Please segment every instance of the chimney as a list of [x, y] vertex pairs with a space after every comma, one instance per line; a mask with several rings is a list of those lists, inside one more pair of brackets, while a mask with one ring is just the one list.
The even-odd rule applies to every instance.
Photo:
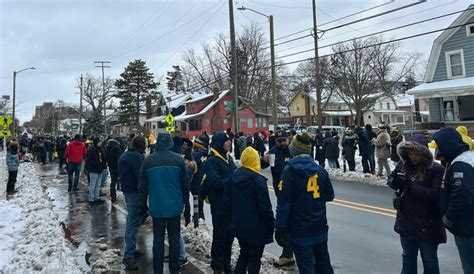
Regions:
[[214, 86], [212, 89], [213, 95], [213, 99], [214, 101], [217, 100], [218, 96], [219, 98], [219, 92], [220, 94], [219, 89], [219, 87], [218, 86]]

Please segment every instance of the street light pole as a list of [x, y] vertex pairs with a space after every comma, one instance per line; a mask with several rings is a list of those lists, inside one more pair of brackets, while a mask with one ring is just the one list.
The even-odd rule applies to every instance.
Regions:
[[16, 78], [17, 74], [18, 74], [24, 71], [32, 69], [31, 70], [37, 69], [34, 67], [30, 67], [17, 71], [13, 71], [13, 97], [12, 105], [13, 104], [12, 114], [13, 124], [13, 134], [12, 132], [13, 137], [16, 137], [16, 115], [15, 117], [16, 111]]
[[269, 20], [270, 30], [270, 40], [271, 62], [271, 76], [272, 102], [273, 106], [272, 111], [274, 130], [278, 127], [277, 106], [276, 78], [275, 57], [274, 35], [273, 16], [274, 15], [267, 15], [247, 7], [242, 6], [237, 9], [240, 10], [248, 10], [265, 17]]

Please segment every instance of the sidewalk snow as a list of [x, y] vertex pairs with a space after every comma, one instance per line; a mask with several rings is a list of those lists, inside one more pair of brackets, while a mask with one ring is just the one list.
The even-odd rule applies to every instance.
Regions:
[[[186, 227], [182, 226], [182, 230], [181, 232], [187, 248], [193, 249], [193, 252], [210, 260], [210, 253], [212, 242], [212, 234], [205, 221], [199, 218], [199, 224], [198, 228], [194, 228], [192, 224], [191, 224]], [[286, 271], [276, 269], [273, 265], [274, 262], [277, 258], [267, 253], [265, 251], [261, 260], [261, 273], [289, 273]], [[235, 266], [237, 261], [240, 250], [237, 239], [234, 239], [232, 250], [231, 264]]]
[[[362, 157], [356, 154], [355, 159], [356, 166], [355, 171], [349, 171], [349, 168], [347, 164], [347, 170], [345, 173], [343, 170], [343, 161], [339, 160], [341, 167], [340, 169], [333, 169], [329, 168], [328, 162], [325, 163], [325, 168], [328, 172], [330, 176], [338, 180], [345, 181], [366, 183], [371, 185], [380, 186], [387, 186], [387, 180], [386, 176], [382, 177], [378, 177], [374, 175], [370, 174], [364, 174], [362, 164]], [[395, 163], [389, 159], [388, 160], [391, 172], [395, 167]], [[376, 162], [376, 173], [378, 167]], [[374, 160], [377, 162], [377, 159]], [[384, 174], [385, 176], [385, 169]]]
[[52, 202], [45, 193], [46, 186], [42, 185], [39, 176], [40, 168], [34, 163], [22, 163], [19, 168], [16, 186], [18, 192], [6, 200], [0, 200], [0, 206], [2, 210], [0, 214], [0, 272], [5, 273], [15, 272], [68, 273], [81, 273], [70, 248], [64, 238], [64, 233], [61, 229], [58, 217], [52, 210], [53, 206]]

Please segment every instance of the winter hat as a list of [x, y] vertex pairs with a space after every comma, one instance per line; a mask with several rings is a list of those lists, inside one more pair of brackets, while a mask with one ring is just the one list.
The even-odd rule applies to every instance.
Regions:
[[416, 134], [415, 134], [410, 137], [409, 137], [408, 141], [416, 142], [426, 147], [428, 147], [428, 140], [425, 135], [418, 133]]
[[243, 150], [243, 151], [241, 155], [241, 165], [246, 168], [251, 170], [259, 174], [261, 170], [260, 159], [258, 152], [253, 148], [252, 147], [248, 147]]
[[177, 136], [173, 136], [173, 140], [174, 146], [182, 146], [183, 142], [183, 139], [181, 137]]
[[173, 141], [173, 140], [170, 135], [171, 134], [165, 133], [158, 133], [156, 140], [155, 148], [158, 150], [166, 150], [172, 148], [174, 144]]
[[74, 137], [75, 142], [76, 141], [80, 141], [81, 140], [81, 136], [78, 134], [77, 133]]
[[307, 132], [304, 132], [300, 135], [296, 135], [293, 139], [289, 147], [290, 151], [290, 153], [294, 156], [296, 156], [302, 154], [309, 154], [311, 151], [311, 145], [310, 138]]
[[275, 136], [275, 140], [277, 141], [281, 139], [286, 139], [284, 140], [288, 139], [288, 135], [286, 131], [282, 130], [280, 130], [276, 132]]

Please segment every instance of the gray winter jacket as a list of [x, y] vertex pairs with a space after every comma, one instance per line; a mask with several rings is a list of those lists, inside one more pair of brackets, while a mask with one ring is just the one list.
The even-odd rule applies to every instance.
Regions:
[[390, 156], [390, 137], [386, 129], [382, 129], [379, 133], [377, 137], [374, 141], [375, 149], [376, 147], [375, 154], [376, 158], [381, 158], [388, 159]]

